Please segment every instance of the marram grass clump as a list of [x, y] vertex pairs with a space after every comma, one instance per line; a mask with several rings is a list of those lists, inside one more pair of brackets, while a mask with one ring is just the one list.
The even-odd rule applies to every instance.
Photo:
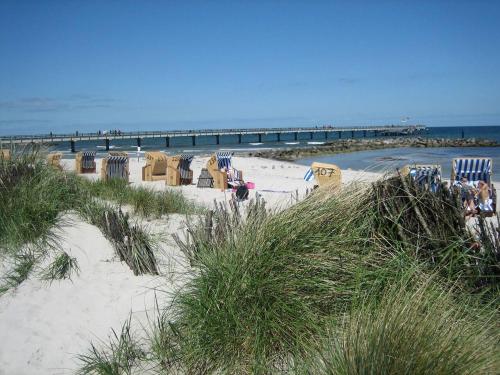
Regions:
[[379, 301], [373, 298], [365, 298], [363, 302], [354, 308], [339, 321], [332, 323], [319, 351], [311, 353], [310, 361], [297, 373], [325, 375], [335, 374], [344, 375], [385, 374], [389, 375], [412, 374], [438, 375], [451, 374], [497, 374], [500, 367], [500, 333], [497, 323], [497, 316], [493, 310], [484, 307], [480, 308], [475, 307], [465, 299], [459, 302], [450, 290], [445, 290], [436, 285], [439, 280], [431, 278], [423, 282], [412, 279], [405, 283], [393, 285], [384, 293]]

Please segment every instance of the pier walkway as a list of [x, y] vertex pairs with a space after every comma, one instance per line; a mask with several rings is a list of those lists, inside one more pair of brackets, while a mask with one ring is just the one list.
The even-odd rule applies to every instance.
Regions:
[[353, 137], [355, 132], [362, 132], [363, 136], [381, 136], [408, 135], [417, 134], [427, 128], [423, 125], [387, 125], [383, 126], [371, 126], [337, 127], [330, 126], [312, 127], [266, 128], [226, 129], [186, 130], [152, 131], [124, 132], [119, 131], [86, 133], [76, 132], [72, 134], [54, 134], [7, 136], [0, 137], [0, 144], [7, 145], [36, 143], [45, 144], [56, 144], [69, 141], [72, 152], [75, 152], [75, 142], [80, 141], [102, 141], [108, 151], [110, 142], [117, 139], [136, 139], [139, 148], [142, 139], [151, 138], [165, 138], [165, 147], [170, 147], [170, 138], [181, 137], [190, 137], [192, 146], [197, 146], [196, 138], [202, 136], [211, 136], [215, 138], [215, 144], [220, 144], [220, 136], [237, 136], [238, 143], [242, 143], [242, 135], [256, 135], [259, 142], [262, 142], [262, 135], [276, 134], [279, 143], [283, 134], [292, 134], [294, 140], [298, 140], [299, 134], [307, 133], [312, 140], [315, 133], [324, 133], [325, 139], [343, 138], [343, 134]]

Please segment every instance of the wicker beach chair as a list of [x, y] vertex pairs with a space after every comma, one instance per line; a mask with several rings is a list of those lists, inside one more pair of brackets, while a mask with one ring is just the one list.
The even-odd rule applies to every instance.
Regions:
[[107, 181], [113, 179], [123, 179], [129, 182], [129, 159], [127, 153], [115, 152], [111, 153], [102, 160], [101, 169], [101, 180]]
[[336, 188], [341, 187], [341, 169], [337, 166], [333, 164], [313, 162], [310, 169], [306, 173], [303, 180], [310, 181], [315, 179], [318, 186], [330, 186]]
[[84, 151], [76, 153], [75, 162], [75, 167], [76, 173], [80, 174], [87, 173], [96, 173], [96, 165], [95, 160], [96, 152], [92, 151]]
[[167, 180], [167, 161], [168, 157], [165, 153], [157, 151], [152, 152], [146, 152], [145, 155], [146, 161], [146, 165], [142, 167], [142, 181], [150, 181]]
[[62, 153], [58, 152], [56, 153], [49, 153], [47, 156], [47, 164], [57, 169], [62, 170], [64, 169], [60, 163], [60, 162], [62, 158]]
[[475, 202], [477, 208], [480, 213], [486, 216], [490, 216], [496, 213], [496, 191], [491, 181], [492, 171], [492, 159], [488, 158], [455, 158], [452, 162], [451, 180], [450, 180], [452, 185], [459, 185], [463, 177], [467, 178], [467, 183], [475, 187], [478, 186], [479, 181], [485, 182], [488, 186], [489, 194], [489, 198], [488, 202]]
[[428, 189], [433, 192], [437, 192], [441, 186], [441, 172], [442, 170], [441, 165], [435, 164], [434, 165], [430, 164], [416, 164], [412, 165], [407, 165], [401, 169], [401, 176], [408, 176], [418, 185], [423, 188]]
[[11, 158], [11, 151], [8, 149], [0, 149], [0, 160], [10, 160]]
[[167, 167], [167, 175], [166, 184], [170, 186], [190, 185], [193, 180], [193, 172], [190, 168], [191, 163], [194, 157], [193, 155], [181, 154], [182, 155], [173, 156], [168, 158]]
[[235, 187], [243, 184], [243, 173], [232, 166], [232, 153], [228, 152], [219, 152], [215, 154], [208, 160], [206, 168], [202, 169], [197, 186], [200, 187], [211, 187], [219, 189], [227, 189], [229, 185]]

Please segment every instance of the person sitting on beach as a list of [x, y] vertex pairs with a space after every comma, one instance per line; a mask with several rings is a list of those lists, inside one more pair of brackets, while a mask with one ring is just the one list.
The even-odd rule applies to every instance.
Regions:
[[490, 197], [490, 191], [489, 187], [487, 183], [483, 181], [479, 181], [478, 184], [478, 206], [480, 211], [492, 211], [493, 209], [492, 204], [492, 200]]
[[462, 201], [463, 202], [463, 206], [466, 212], [466, 217], [470, 216], [474, 216], [477, 212], [475, 202], [476, 190], [473, 185], [471, 185], [466, 177], [462, 177], [460, 181], [457, 181], [454, 185], [460, 188], [460, 192]]

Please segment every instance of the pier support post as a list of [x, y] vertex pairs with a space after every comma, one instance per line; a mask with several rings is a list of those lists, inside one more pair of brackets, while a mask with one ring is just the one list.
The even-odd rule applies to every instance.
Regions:
[[338, 131], [338, 135], [339, 137], [337, 138], [341, 139], [342, 137], [342, 132], [340, 131]]
[[354, 138], [354, 136], [355, 132], [353, 131], [351, 131], [351, 137]]
[[242, 142], [242, 134], [240, 134], [242, 133], [238, 134], [238, 143], [241, 144]]
[[329, 132], [325, 131], [325, 139], [328, 139], [328, 133]]
[[367, 132], [365, 129], [363, 132], [363, 137], [366, 137], [367, 136]]
[[465, 137], [464, 129], [462, 127], [461, 134], [462, 139], [466, 138]]
[[294, 135], [294, 140], [297, 141], [298, 139], [298, 132], [295, 132]]
[[261, 143], [262, 141], [262, 134], [259, 133], [258, 136], [258, 142]]
[[277, 142], [281, 142], [281, 133], [277, 133]]
[[312, 141], [313, 137], [313, 132], [310, 132], [310, 138]]
[[196, 146], [196, 136], [192, 135], [194, 136], [191, 136], [192, 140], [192, 146]]
[[216, 137], [216, 144], [219, 145], [220, 143], [220, 135], [217, 134], [215, 137]]
[[105, 150], [108, 151], [109, 151], [110, 145], [110, 141], [107, 137], [105, 140]]
[[137, 139], [137, 147], [141, 147], [141, 139], [139, 136]]
[[165, 147], [168, 148], [170, 147], [170, 137], [165, 137]]
[[77, 152], [75, 150], [75, 142], [74, 140], [70, 140], [70, 148], [72, 153], [73, 153]]

